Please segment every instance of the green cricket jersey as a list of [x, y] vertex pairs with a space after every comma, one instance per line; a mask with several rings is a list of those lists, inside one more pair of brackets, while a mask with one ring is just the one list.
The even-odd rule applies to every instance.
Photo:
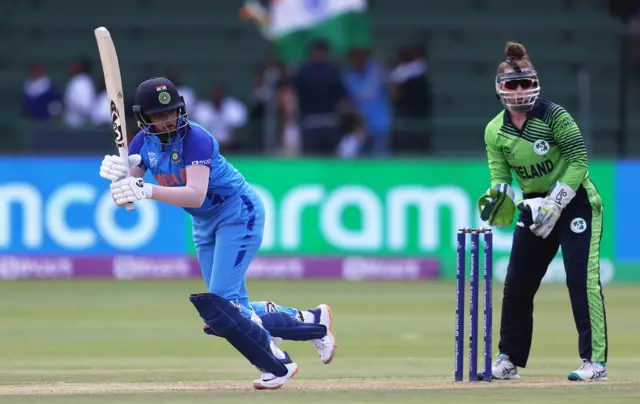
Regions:
[[586, 150], [580, 130], [571, 115], [559, 105], [545, 100], [538, 100], [532, 109], [527, 112], [527, 120], [520, 131], [511, 123], [509, 115], [503, 109], [487, 126], [485, 132], [485, 140], [492, 186], [503, 183], [512, 184], [512, 170], [523, 193], [545, 193], [552, 189], [557, 181], [566, 184], [575, 191], [588, 177], [588, 167]]

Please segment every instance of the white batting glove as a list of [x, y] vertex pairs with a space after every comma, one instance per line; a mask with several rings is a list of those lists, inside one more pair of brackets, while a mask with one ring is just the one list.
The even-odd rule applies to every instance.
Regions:
[[129, 175], [129, 167], [131, 168], [138, 166], [141, 161], [141, 156], [137, 154], [128, 156], [128, 160], [129, 166], [128, 168], [121, 157], [114, 155], [106, 155], [101, 163], [100, 172], [101, 177], [111, 181], [117, 181]]
[[544, 200], [540, 206], [537, 214], [534, 218], [534, 223], [530, 227], [532, 233], [545, 239], [549, 236], [559, 218], [562, 211], [570, 202], [576, 194], [567, 184], [557, 183], [553, 190], [551, 192]]
[[152, 185], [144, 183], [142, 178], [127, 177], [123, 179], [113, 183], [110, 186], [113, 199], [118, 206], [122, 206], [130, 202], [134, 202], [145, 199], [151, 199], [152, 195]]

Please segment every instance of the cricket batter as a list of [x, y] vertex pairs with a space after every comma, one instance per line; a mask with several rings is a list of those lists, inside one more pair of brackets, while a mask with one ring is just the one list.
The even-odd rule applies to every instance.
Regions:
[[[186, 106], [174, 83], [165, 78], [152, 78], [141, 83], [136, 91], [133, 109], [141, 131], [136, 135], [129, 148], [130, 177], [125, 163], [117, 156], [105, 156], [100, 169], [100, 176], [112, 181], [111, 192], [114, 200], [119, 206], [145, 199], [151, 199], [181, 207], [191, 216], [197, 257], [208, 292], [190, 295], [190, 300], [207, 326], [218, 336], [224, 338], [263, 373], [253, 384], [255, 389], [278, 389], [298, 371], [298, 365], [275, 345], [271, 335], [249, 304], [245, 278], [248, 267], [261, 245], [265, 220], [265, 213], [262, 201], [245, 179], [219, 152], [219, 144], [210, 133], [188, 118]], [[305, 339], [311, 334], [317, 338], [310, 326], [287, 314], [275, 313], [269, 325], [285, 331], [289, 339]], [[325, 340], [327, 350], [334, 350], [330, 324], [320, 325], [328, 336]], [[143, 178], [148, 169], [159, 185], [146, 184]]]
[[495, 379], [519, 379], [518, 367], [526, 367], [532, 341], [534, 297], [547, 270], [558, 249], [562, 247], [568, 289], [578, 336], [578, 351], [583, 363], [579, 368], [568, 374], [568, 380], [581, 381], [607, 380], [606, 364], [608, 348], [606, 318], [599, 272], [600, 241], [602, 236], [603, 206], [599, 193], [589, 176], [586, 150], [580, 130], [571, 115], [559, 105], [539, 98], [540, 84], [536, 71], [523, 46], [510, 41], [505, 48], [507, 59], [499, 65], [495, 83], [497, 95], [505, 108], [486, 126], [485, 139], [492, 186], [479, 202], [480, 216], [492, 226], [508, 226], [512, 223], [516, 205], [511, 185], [513, 171], [524, 194], [524, 199], [517, 204], [520, 211], [514, 235], [504, 288], [498, 357], [491, 368]]

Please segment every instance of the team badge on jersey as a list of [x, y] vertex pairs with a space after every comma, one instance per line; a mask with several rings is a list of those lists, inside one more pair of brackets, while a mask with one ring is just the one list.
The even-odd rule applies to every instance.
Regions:
[[170, 103], [171, 101], [171, 97], [169, 93], [165, 91], [163, 91], [158, 95], [158, 99], [161, 104], [166, 105]]
[[180, 156], [178, 150], [174, 149], [171, 153], [171, 161], [175, 164], [179, 163], [180, 161]]
[[546, 155], [549, 151], [550, 147], [549, 143], [545, 140], [541, 139], [535, 141], [533, 145], [533, 149], [536, 154], [541, 156]]
[[572, 220], [570, 225], [571, 229], [574, 233], [580, 233], [584, 232], [587, 228], [587, 226], [586, 221], [582, 218], [576, 218]]

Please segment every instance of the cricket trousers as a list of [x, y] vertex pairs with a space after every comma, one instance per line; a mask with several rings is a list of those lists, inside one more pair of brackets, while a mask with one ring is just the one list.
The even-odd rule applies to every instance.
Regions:
[[[519, 367], [526, 367], [532, 342], [534, 298], [549, 265], [561, 247], [566, 275], [566, 281], [578, 336], [579, 355], [582, 359], [597, 362], [606, 362], [608, 353], [606, 317], [599, 271], [600, 242], [602, 234], [603, 213], [602, 202], [594, 184], [588, 179], [581, 185], [573, 199], [561, 213], [561, 216], [547, 240], [535, 235], [528, 229], [532, 222], [531, 213], [521, 211], [513, 237], [513, 243], [504, 286], [499, 348], [500, 353], [507, 354], [512, 362]], [[524, 195], [526, 199], [545, 195]]]

